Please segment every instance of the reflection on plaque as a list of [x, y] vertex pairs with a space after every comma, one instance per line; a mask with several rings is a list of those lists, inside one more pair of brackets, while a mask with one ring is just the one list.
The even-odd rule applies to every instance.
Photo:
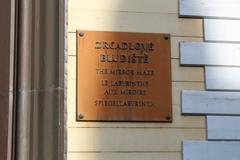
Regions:
[[159, 121], [172, 122], [171, 87], [170, 42], [169, 35], [163, 34], [137, 33], [109, 32], [85, 31], [77, 31], [77, 120], [84, 121]]

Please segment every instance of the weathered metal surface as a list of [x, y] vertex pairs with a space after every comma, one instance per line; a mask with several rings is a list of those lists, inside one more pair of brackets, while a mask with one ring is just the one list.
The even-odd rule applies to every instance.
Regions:
[[207, 116], [207, 139], [210, 140], [240, 140], [240, 117], [238, 116]]
[[184, 42], [180, 43], [180, 63], [183, 65], [195, 65], [200, 66], [209, 65], [230, 66], [240, 66], [240, 46], [239, 44], [221, 43], [211, 43], [195, 42], [189, 43], [191, 42]]
[[202, 17], [221, 18], [233, 18], [240, 19], [240, 12], [239, 7], [240, 9], [240, 1], [238, 0], [179, 0], [179, 8], [180, 12], [179, 13], [181, 17]]
[[206, 87], [207, 90], [240, 90], [240, 68], [236, 67], [205, 67], [205, 71]]
[[240, 154], [239, 149], [240, 151], [240, 142], [224, 142], [218, 141], [220, 142], [202, 141], [184, 141], [183, 144], [183, 160], [239, 160]]
[[226, 42], [224, 41], [233, 42], [240, 42], [240, 29], [239, 31], [240, 25], [240, 20], [232, 20], [214, 19], [204, 19], [204, 39], [207, 41], [221, 41]]
[[169, 35], [159, 34], [132, 33], [114, 32], [102, 32], [78, 31], [77, 34], [77, 120], [117, 121], [165, 121], [170, 122], [172, 118], [171, 111], [171, 79], [170, 56], [170, 42]]
[[238, 92], [223, 92], [203, 91], [184, 91], [186, 90], [182, 91], [182, 113], [185, 114], [193, 114], [206, 115], [210, 114], [229, 115], [240, 115], [240, 106], [239, 108], [240, 100], [240, 93]]

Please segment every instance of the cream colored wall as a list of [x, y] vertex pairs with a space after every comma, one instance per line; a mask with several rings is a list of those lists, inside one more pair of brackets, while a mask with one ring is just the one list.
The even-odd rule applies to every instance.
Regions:
[[[191, 89], [204, 90], [204, 83], [203, 68], [179, 67], [179, 49], [178, 45], [179, 41], [202, 41], [202, 21], [190, 19], [178, 19], [178, 0], [69, 0], [69, 16], [68, 41], [69, 45], [68, 52], [68, 160], [163, 160], [181, 160], [181, 142], [183, 139], [194, 140], [200, 140], [205, 139], [205, 121], [204, 117], [184, 116], [180, 115], [180, 93], [182, 89]], [[76, 122], [76, 30], [118, 31], [129, 32], [171, 33], [171, 39], [172, 87], [173, 117], [173, 123], [131, 123], [83, 122]]]

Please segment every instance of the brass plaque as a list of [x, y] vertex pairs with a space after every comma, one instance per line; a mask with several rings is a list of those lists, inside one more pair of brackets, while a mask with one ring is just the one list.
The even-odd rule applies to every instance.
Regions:
[[171, 87], [171, 75], [170, 52], [170, 40], [169, 35], [163, 34], [137, 33], [115, 32], [77, 31], [77, 120], [86, 121], [157, 121], [172, 122]]

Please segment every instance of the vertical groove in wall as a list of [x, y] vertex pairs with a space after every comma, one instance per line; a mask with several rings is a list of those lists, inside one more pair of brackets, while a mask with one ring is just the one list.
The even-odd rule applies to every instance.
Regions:
[[0, 127], [1, 125], [0, 134], [0, 159], [7, 160], [11, 160], [12, 156], [12, 137], [13, 129], [12, 131], [13, 119], [13, 104], [14, 91], [13, 93], [14, 85], [14, 79], [13, 81], [14, 73], [14, 42], [15, 8], [15, 0], [2, 0], [0, 7], [0, 22], [1, 20], [0, 27], [1, 31], [0, 46], [0, 83]]
[[19, 3], [19, 23], [18, 38], [19, 36], [18, 45], [18, 64], [17, 69], [18, 75], [22, 75], [17, 77], [17, 86], [19, 87], [16, 92], [21, 92], [17, 94], [17, 118], [16, 141], [17, 139], [16, 146], [16, 159], [22, 160], [24, 159], [28, 160], [29, 159], [27, 154], [30, 153], [30, 145], [28, 139], [30, 136], [30, 104], [28, 100], [23, 100], [27, 98], [25, 98], [20, 94], [23, 89], [24, 88], [30, 85], [30, 78], [28, 77], [31, 69], [29, 65], [30, 65], [31, 53], [31, 44], [32, 40], [31, 35], [31, 31], [32, 9], [32, 4], [30, 0], [24, 0]]

